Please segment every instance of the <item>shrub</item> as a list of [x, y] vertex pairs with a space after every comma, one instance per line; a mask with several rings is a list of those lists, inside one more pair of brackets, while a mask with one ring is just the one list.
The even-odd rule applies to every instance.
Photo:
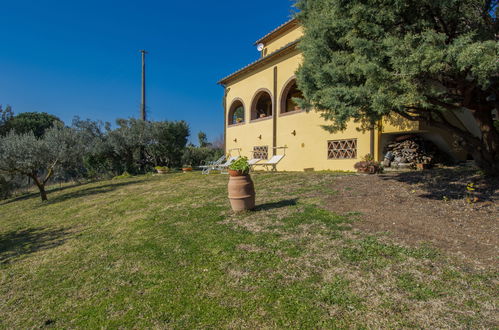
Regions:
[[129, 173], [125, 171], [126, 172], [122, 172], [124, 173], [118, 176], [116, 176], [112, 179], [115, 180], [124, 179], [133, 177], [134, 176]]
[[202, 147], [188, 146], [184, 151], [182, 158], [182, 164], [190, 164], [193, 166], [198, 166], [210, 161], [218, 160], [224, 153], [222, 149], [206, 147]]
[[374, 161], [374, 159], [372, 155], [369, 154], [364, 157], [362, 161], [358, 162], [354, 165], [354, 167], [358, 172], [362, 173], [366, 173], [373, 174], [380, 173], [384, 170], [383, 169], [379, 162]]

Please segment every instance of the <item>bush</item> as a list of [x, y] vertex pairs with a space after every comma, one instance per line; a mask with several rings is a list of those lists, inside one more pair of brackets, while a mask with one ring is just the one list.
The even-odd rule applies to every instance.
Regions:
[[379, 162], [374, 161], [374, 158], [369, 154], [364, 157], [362, 161], [358, 162], [354, 165], [354, 167], [358, 172], [362, 173], [366, 173], [373, 174], [380, 173], [384, 170], [383, 169]]
[[122, 172], [124, 173], [118, 176], [113, 177], [113, 180], [125, 179], [133, 177], [134, 176], [129, 173], [125, 171], [126, 172]]
[[222, 149], [205, 147], [200, 147], [190, 146], [186, 148], [182, 157], [182, 164], [189, 164], [193, 166], [199, 166], [210, 161], [214, 161], [220, 158], [224, 153]]

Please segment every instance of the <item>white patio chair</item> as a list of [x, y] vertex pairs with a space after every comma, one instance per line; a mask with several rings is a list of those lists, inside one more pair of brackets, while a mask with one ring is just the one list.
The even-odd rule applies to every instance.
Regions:
[[269, 167], [271, 167], [271, 171], [277, 171], [277, 167], [276, 167], [280, 161], [284, 158], [285, 155], [284, 154], [282, 155], [276, 155], [272, 156], [269, 160], [265, 162], [259, 163], [254, 164], [253, 167], [260, 166], [266, 167], [264, 168], [269, 171]]
[[226, 156], [224, 155], [215, 161], [208, 162], [204, 165], [201, 165], [198, 167], [202, 169], [202, 174], [209, 174], [212, 170], [216, 169], [216, 167], [221, 165], [226, 158]]
[[239, 156], [230, 156], [232, 157], [228, 158], [226, 162], [215, 167], [214, 170], [219, 170], [221, 174], [228, 174], [228, 167], [235, 161], [241, 157]]
[[250, 167], [250, 168], [262, 160], [263, 159], [257, 158], [252, 158], [254, 159], [250, 159], [248, 162], [248, 163]]

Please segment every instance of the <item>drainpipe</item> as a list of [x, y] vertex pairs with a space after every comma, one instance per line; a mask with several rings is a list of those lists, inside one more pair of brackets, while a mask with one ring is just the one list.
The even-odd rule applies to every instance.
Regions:
[[[380, 118], [372, 127], [371, 132], [371, 153], [376, 161], [381, 161], [383, 160], [383, 156], [382, 154], [380, 158], [381, 139], [381, 135], [383, 128], [383, 122]], [[375, 149], [376, 141], [377, 143], [377, 149]]]
[[273, 155], [275, 156], [277, 153], [277, 148], [276, 150], [277, 144], [277, 113], [278, 109], [277, 102], [277, 84], [278, 70], [276, 65], [274, 68], [274, 74], [273, 82], [274, 80], [273, 93]]
[[227, 152], [227, 146], [226, 142], [227, 134], [227, 96], [230, 90], [230, 88], [227, 88], [225, 85], [224, 87], [224, 94], [223, 101], [222, 105], [224, 110], [224, 149], [225, 155]]
[[375, 129], [373, 125], [372, 128], [370, 130], [370, 153], [373, 158], [374, 159], [376, 160], [377, 159], [377, 155], [375, 155]]

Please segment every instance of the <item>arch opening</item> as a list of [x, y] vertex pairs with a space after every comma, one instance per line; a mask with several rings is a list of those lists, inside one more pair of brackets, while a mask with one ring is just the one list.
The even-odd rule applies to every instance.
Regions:
[[296, 79], [293, 79], [285, 88], [282, 95], [281, 102], [281, 113], [291, 113], [296, 111], [300, 111], [302, 110], [299, 106], [293, 99], [299, 98], [303, 98], [303, 94], [298, 88], [297, 84]]
[[245, 120], [245, 112], [244, 105], [241, 100], [237, 100], [232, 103], [232, 104], [229, 111], [228, 118], [228, 125], [244, 124]]
[[255, 97], [253, 102], [251, 114], [251, 120], [267, 118], [272, 117], [273, 113], [273, 105], [271, 95], [266, 91], [259, 91]]

